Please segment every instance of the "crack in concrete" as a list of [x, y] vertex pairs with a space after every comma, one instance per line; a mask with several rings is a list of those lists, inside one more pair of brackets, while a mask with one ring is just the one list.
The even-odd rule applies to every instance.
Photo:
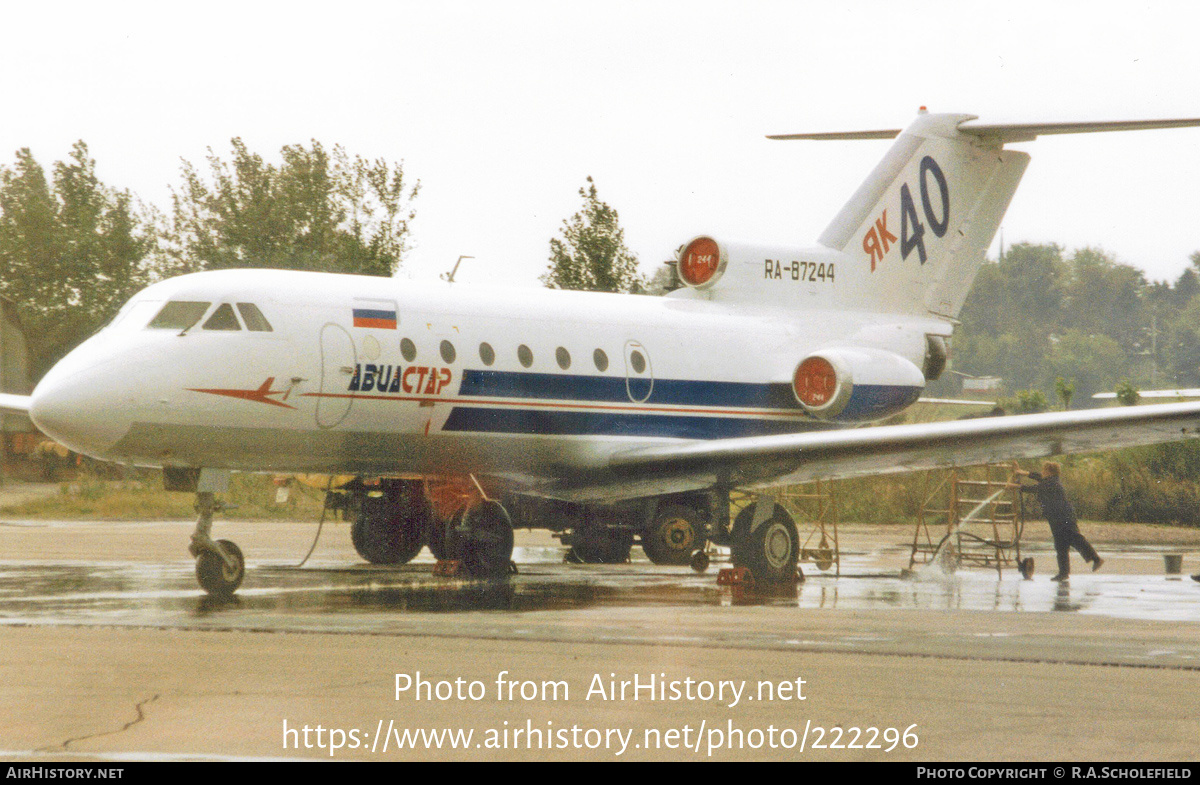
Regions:
[[57, 746], [37, 748], [36, 752], [44, 752], [67, 751], [71, 744], [97, 738], [123, 733], [146, 719], [144, 708], [149, 704], [157, 700], [161, 694], [156, 692], [154, 695], [135, 704], [136, 717], [118, 729], [104, 732], [69, 738]]

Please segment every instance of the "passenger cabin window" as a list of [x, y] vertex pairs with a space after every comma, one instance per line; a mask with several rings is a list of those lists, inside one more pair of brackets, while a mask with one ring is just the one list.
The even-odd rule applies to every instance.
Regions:
[[168, 301], [146, 327], [150, 329], [162, 329], [185, 330], [196, 324], [203, 316], [210, 306], [209, 302], [181, 301]]
[[485, 342], [480, 344], [479, 351], [480, 358], [485, 366], [491, 366], [495, 360], [495, 353], [493, 347]]
[[232, 306], [228, 303], [223, 303], [216, 309], [203, 326], [203, 330], [213, 330], [236, 331], [241, 329], [240, 325], [235, 314]]
[[570, 368], [571, 362], [570, 352], [564, 347], [558, 347], [556, 351], [556, 361], [561, 369], [566, 370]]
[[408, 338], [403, 338], [400, 343], [400, 347], [403, 358], [408, 362], [412, 362], [416, 358], [417, 352], [414, 342]]
[[271, 326], [265, 318], [258, 307], [252, 303], [237, 303], [237, 308], [248, 330], [253, 331], [269, 332], [273, 331]]
[[531, 367], [533, 360], [533, 353], [527, 345], [522, 344], [518, 348], [517, 354], [519, 362], [523, 367], [527, 368]]
[[594, 363], [597, 369], [602, 372], [606, 371], [609, 363], [606, 353], [601, 349], [597, 348], [594, 352], [593, 357]]
[[452, 365], [456, 357], [456, 351], [452, 343], [447, 340], [442, 340], [439, 348], [441, 356], [445, 363]]

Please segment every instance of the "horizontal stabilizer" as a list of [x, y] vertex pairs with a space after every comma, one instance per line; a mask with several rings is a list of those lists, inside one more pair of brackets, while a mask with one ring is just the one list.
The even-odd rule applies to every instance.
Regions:
[[890, 129], [886, 130], [855, 131], [849, 132], [829, 132], [767, 135], [767, 139], [778, 140], [820, 140], [831, 141], [892, 139], [899, 135], [903, 129]]
[[959, 131], [982, 137], [994, 138], [1004, 142], [1027, 141], [1043, 135], [1166, 129], [1200, 126], [1200, 118], [1177, 119], [1085, 122], [995, 124], [979, 123], [973, 120], [966, 121], [958, 126]]
[[[967, 119], [957, 125], [957, 130], [963, 133], [998, 141], [1002, 143], [1033, 140], [1040, 135], [1066, 134], [1164, 129], [1200, 126], [1200, 118], [1184, 118], [1180, 119], [1100, 121], [1040, 123], [981, 123], [974, 119]], [[844, 132], [828, 132], [767, 135], [768, 140], [867, 140], [892, 139], [899, 135], [903, 129], [882, 129]]]

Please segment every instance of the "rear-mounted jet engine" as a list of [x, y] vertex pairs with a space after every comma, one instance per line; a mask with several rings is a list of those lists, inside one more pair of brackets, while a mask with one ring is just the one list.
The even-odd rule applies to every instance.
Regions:
[[916, 401], [924, 388], [925, 378], [920, 369], [910, 361], [892, 352], [877, 349], [844, 347], [813, 352], [799, 363], [793, 376], [793, 391], [797, 400], [807, 412], [821, 419], [864, 421], [881, 419], [904, 409]]

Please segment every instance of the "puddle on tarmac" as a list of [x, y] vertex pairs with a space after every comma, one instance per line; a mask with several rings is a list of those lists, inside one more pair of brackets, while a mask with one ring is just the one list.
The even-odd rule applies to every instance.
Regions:
[[[1012, 569], [999, 578], [993, 570], [961, 570], [953, 575], [904, 579], [898, 572], [880, 571], [878, 556], [843, 556], [841, 578], [806, 567], [809, 580], [765, 596], [716, 586], [716, 567], [701, 575], [685, 567], [660, 567], [641, 560], [622, 565], [572, 565], [562, 563], [562, 551], [555, 548], [518, 549], [519, 575], [498, 582], [439, 578], [431, 575], [428, 556], [399, 568], [329, 562], [299, 568], [251, 560], [244, 586], [232, 600], [212, 600], [197, 587], [191, 563], [151, 564], [114, 562], [92, 563], [0, 562], [0, 624], [100, 624], [288, 629], [302, 627], [370, 630], [418, 614], [448, 614], [468, 612], [526, 613], [609, 607], [675, 607], [764, 605], [805, 609], [876, 610], [897, 609], [1094, 614], [1119, 618], [1167, 621], [1200, 621], [1200, 586], [1187, 576], [1080, 574], [1067, 584], [1051, 583], [1044, 574], [1026, 582]], [[1127, 557], [1141, 557], [1133, 548]]]

